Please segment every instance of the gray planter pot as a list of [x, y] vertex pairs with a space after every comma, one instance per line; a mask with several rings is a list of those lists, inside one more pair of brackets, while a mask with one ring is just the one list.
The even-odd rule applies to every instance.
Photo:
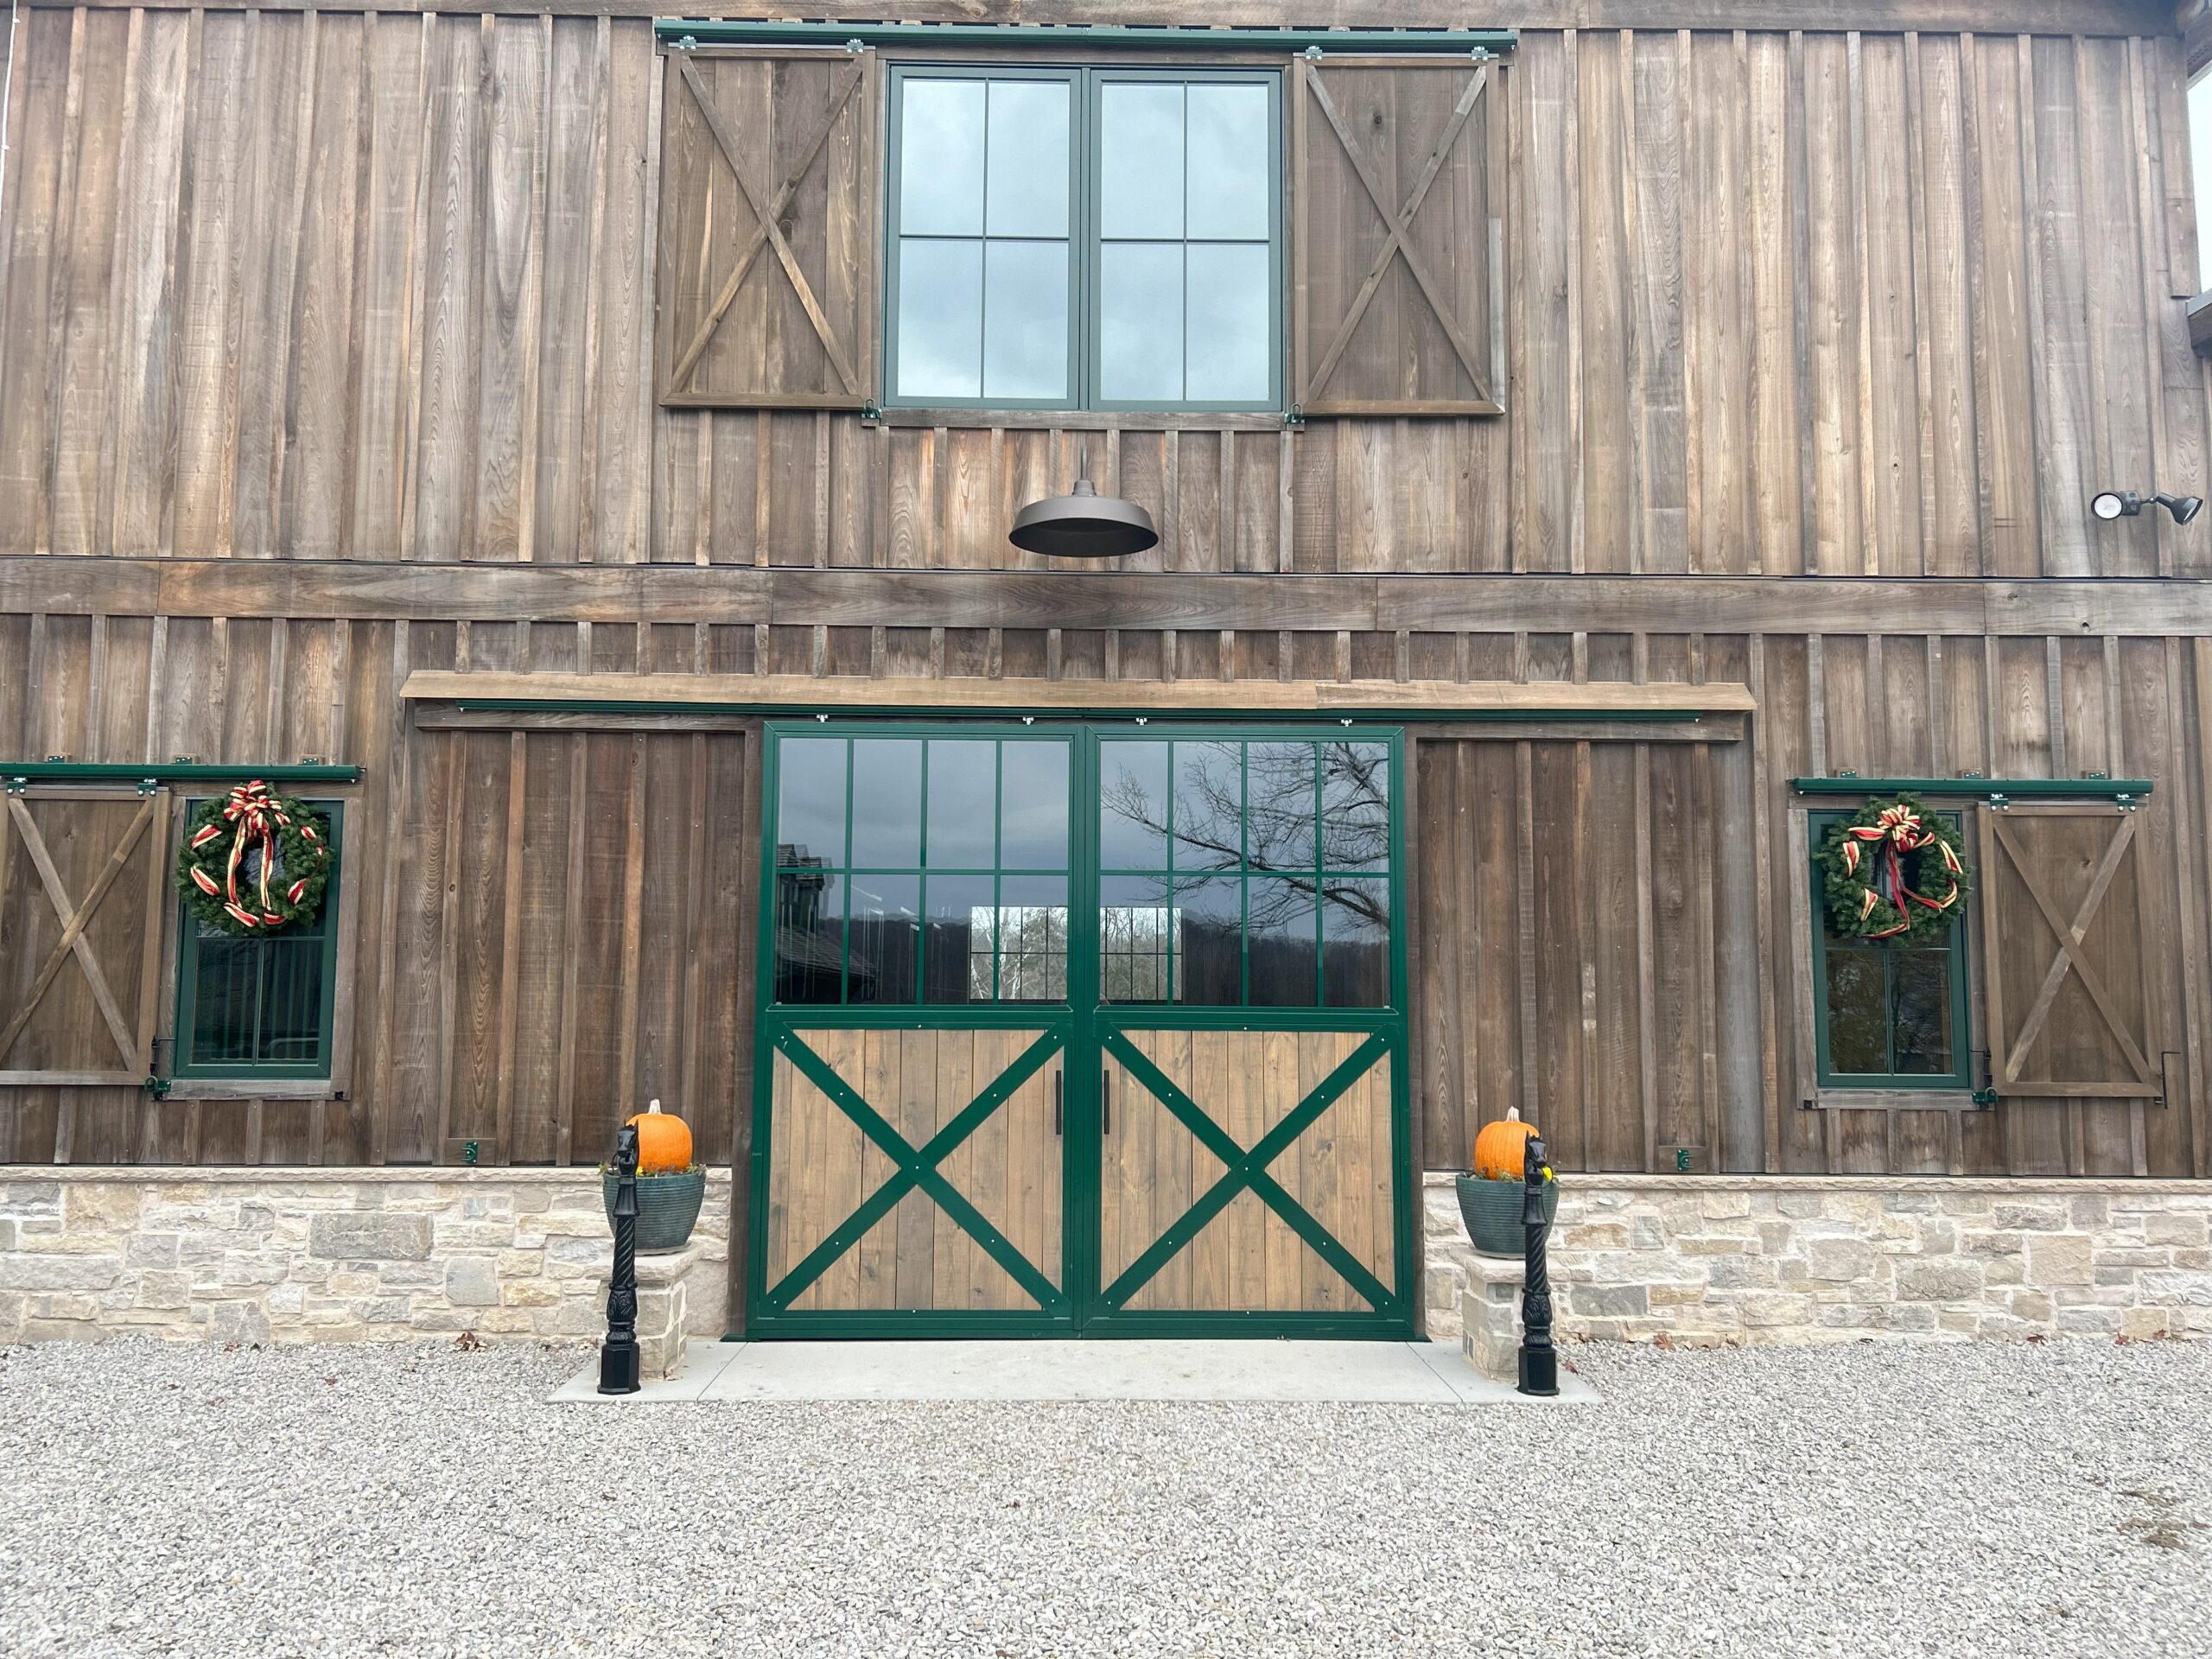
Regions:
[[[638, 1212], [634, 1245], [640, 1253], [668, 1252], [681, 1249], [689, 1240], [702, 1204], [706, 1176], [703, 1166], [679, 1173], [639, 1176], [637, 1182]], [[612, 1228], [618, 1178], [611, 1172], [603, 1172], [603, 1200]]]
[[[1517, 1180], [1491, 1180], [1462, 1173], [1456, 1178], [1458, 1198], [1464, 1224], [1474, 1250], [1482, 1255], [1519, 1259], [1525, 1256], [1524, 1184]], [[1548, 1228], [1556, 1213], [1559, 1187], [1555, 1180], [1545, 1185], [1544, 1214]]]

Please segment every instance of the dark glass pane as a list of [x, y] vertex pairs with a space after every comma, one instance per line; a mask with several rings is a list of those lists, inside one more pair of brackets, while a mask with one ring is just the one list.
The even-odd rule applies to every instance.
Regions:
[[927, 882], [927, 916], [924, 944], [924, 1001], [937, 1004], [988, 1001], [993, 996], [993, 930], [994, 883], [989, 876], [931, 876]]
[[919, 925], [918, 876], [865, 874], [850, 877], [850, 937], [846, 1000], [851, 1003], [910, 1004], [915, 1001]]
[[1109, 1002], [1159, 1002], [1169, 1000], [1169, 912], [1166, 878], [1124, 876], [1103, 878], [1100, 884], [1099, 944], [1101, 997]]
[[255, 1058], [256, 1014], [262, 963], [261, 941], [231, 938], [198, 924], [198, 960], [193, 1021], [193, 1058], [199, 1063], [248, 1061]]
[[858, 739], [854, 746], [851, 866], [857, 868], [882, 867], [912, 868], [920, 864], [922, 742], [913, 739]]
[[1323, 866], [1332, 870], [1387, 870], [1389, 848], [1389, 772], [1388, 747], [1380, 743], [1337, 743], [1321, 745]]
[[1322, 893], [1322, 975], [1324, 1002], [1332, 1007], [1384, 1007], [1390, 1001], [1389, 890], [1386, 878], [1326, 880]]
[[1001, 760], [1003, 783], [1001, 809], [1001, 864], [1009, 869], [1065, 870], [1069, 866], [1069, 743], [1063, 741], [1013, 741], [1004, 744]]
[[782, 872], [778, 875], [775, 940], [775, 997], [779, 1002], [815, 1004], [839, 1002], [844, 938], [844, 893], [842, 876], [816, 869]]
[[1167, 868], [1166, 834], [1168, 745], [1166, 741], [1116, 741], [1101, 746], [1101, 867], [1106, 868], [1162, 871]]
[[1180, 873], [1232, 870], [1238, 868], [1243, 798], [1243, 744], [1234, 741], [1179, 741], [1174, 745], [1174, 868]]
[[1894, 1071], [1900, 1074], [1946, 1075], [1955, 1071], [1952, 1044], [1951, 956], [1948, 950], [1897, 950], [1892, 957]]
[[1847, 947], [1830, 941], [1825, 949], [1829, 1069], [1836, 1074], [1884, 1074], [1889, 1070], [1888, 1019], [1884, 953], [1879, 948]]
[[1063, 1001], [1067, 997], [1067, 944], [1068, 915], [1065, 877], [1013, 874], [1001, 879], [998, 916], [1000, 1001]]
[[988, 869], [993, 866], [998, 744], [990, 740], [933, 740], [928, 744], [929, 792], [926, 855], [931, 868]]
[[843, 864], [848, 744], [842, 739], [809, 739], [783, 741], [779, 752], [778, 863], [836, 867]]
[[1247, 887], [1249, 1001], [1251, 1006], [1313, 1007], [1318, 998], [1316, 915], [1311, 880], [1254, 878]]
[[1252, 869], [1312, 869], [1315, 855], [1315, 745], [1309, 742], [1254, 742], [1249, 746], [1246, 858]]
[[251, 942], [264, 955], [258, 1050], [251, 1058], [266, 1062], [295, 1065], [313, 1063], [320, 1058], [321, 1047], [320, 1024], [323, 994], [324, 947], [321, 938], [295, 931], [272, 938]]
[[1242, 1002], [1242, 885], [1236, 878], [1217, 878], [1177, 883], [1174, 920], [1176, 1001], [1190, 1006], [1211, 1007], [1236, 1006]]

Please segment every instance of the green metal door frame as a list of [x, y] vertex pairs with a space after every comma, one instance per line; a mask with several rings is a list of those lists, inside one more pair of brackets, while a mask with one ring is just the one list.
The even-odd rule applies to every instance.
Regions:
[[[1419, 1217], [1412, 1162], [1407, 1021], [1402, 733], [1396, 728], [1351, 723], [1174, 722], [1129, 716], [957, 720], [906, 718], [892, 710], [875, 717], [766, 722], [757, 965], [747, 1338], [953, 1338], [1032, 1336], [1352, 1336], [1402, 1339], [1414, 1335], [1414, 1239]], [[774, 999], [780, 748], [786, 737], [1069, 738], [1066, 1002], [900, 1006], [779, 1004]], [[1112, 736], [1230, 741], [1369, 741], [1389, 747], [1389, 1006], [1380, 1008], [1213, 1007], [1102, 1001], [1099, 978], [1098, 785], [1101, 741]], [[1123, 1312], [1120, 1305], [1239, 1192], [1252, 1190], [1374, 1306], [1370, 1313]], [[790, 1310], [807, 1282], [915, 1189], [925, 1191], [1040, 1304], [1039, 1310]], [[893, 1161], [893, 1175], [775, 1286], [766, 1284], [774, 1054], [784, 1053]], [[1109, 1050], [1224, 1166], [1225, 1173], [1111, 1286], [1100, 1285], [1100, 1206], [1103, 1150], [1099, 1081]], [[1053, 1287], [937, 1173], [937, 1166], [1017, 1087], [1057, 1055], [1064, 1066], [1060, 1284]], [[1384, 1053], [1389, 1057], [1394, 1285], [1380, 1284], [1267, 1173], [1267, 1166]], [[1039, 1029], [1040, 1036], [924, 1146], [912, 1146], [796, 1039], [801, 1029]], [[1249, 1148], [1241, 1146], [1127, 1042], [1127, 1030], [1365, 1033], [1353, 1056]]]

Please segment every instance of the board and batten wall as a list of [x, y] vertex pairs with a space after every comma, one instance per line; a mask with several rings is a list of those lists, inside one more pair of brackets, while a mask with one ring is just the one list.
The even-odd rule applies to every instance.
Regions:
[[1165, 535], [1140, 568], [1181, 571], [1509, 571], [2128, 576], [2212, 572], [2212, 542], [2158, 517], [2094, 526], [2082, 506], [2096, 488], [2204, 484], [2208, 393], [2180, 302], [2197, 290], [2179, 41], [2164, 35], [1529, 29], [1488, 98], [1491, 205], [1502, 229], [1507, 412], [1496, 419], [1332, 419], [1293, 434], [1262, 420], [1094, 416], [1077, 423], [868, 425], [851, 413], [660, 410], [650, 374], [663, 79], [645, 17], [105, 8], [26, 10], [13, 59], [0, 251], [0, 551], [169, 556], [1039, 569], [1002, 539], [1013, 508], [1069, 481], [1084, 429], [1102, 482], [1152, 509]]

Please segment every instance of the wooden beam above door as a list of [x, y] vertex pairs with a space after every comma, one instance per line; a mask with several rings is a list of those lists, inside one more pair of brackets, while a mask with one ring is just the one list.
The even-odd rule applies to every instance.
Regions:
[[1756, 704], [1742, 684], [1391, 681], [1122, 681], [969, 677], [948, 679], [728, 674], [563, 674], [416, 671], [407, 677], [401, 695], [408, 700], [484, 706], [658, 709], [705, 712], [741, 710], [771, 714], [836, 713], [1219, 715], [1341, 717], [1367, 715], [1424, 719], [1522, 719], [1567, 715], [1656, 720], [1694, 720], [1707, 715], [1748, 713]]

